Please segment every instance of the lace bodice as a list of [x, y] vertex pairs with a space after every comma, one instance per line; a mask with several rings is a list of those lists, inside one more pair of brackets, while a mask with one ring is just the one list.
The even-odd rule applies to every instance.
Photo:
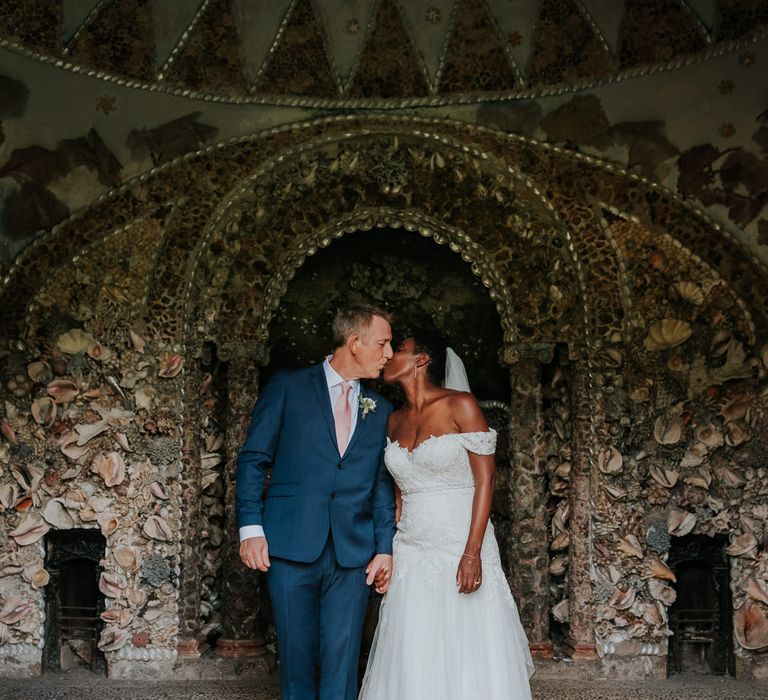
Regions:
[[484, 432], [449, 433], [428, 438], [411, 451], [388, 439], [385, 454], [385, 463], [404, 496], [419, 493], [433, 493], [441, 490], [472, 488], [474, 484], [468, 453], [472, 452], [482, 455], [494, 454], [497, 434], [494, 429]]

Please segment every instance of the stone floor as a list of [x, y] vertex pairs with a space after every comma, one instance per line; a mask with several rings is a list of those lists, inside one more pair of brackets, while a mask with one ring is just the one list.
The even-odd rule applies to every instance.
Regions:
[[[265, 681], [239, 680], [156, 682], [117, 681], [77, 675], [52, 676], [33, 680], [18, 680], [0, 679], [0, 699], [5, 700], [278, 700], [276, 673]], [[540, 680], [533, 683], [533, 700], [766, 700], [768, 696], [768, 685], [739, 682], [729, 679], [695, 676], [678, 676], [666, 681], [640, 682], [595, 682], [571, 680]]]

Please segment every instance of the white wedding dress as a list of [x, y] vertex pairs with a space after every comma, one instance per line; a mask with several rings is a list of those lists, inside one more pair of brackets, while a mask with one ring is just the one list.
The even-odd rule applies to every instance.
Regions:
[[497, 434], [492, 430], [486, 432], [454, 433], [428, 438], [411, 452], [395, 442], [388, 441], [384, 459], [403, 496], [402, 513], [393, 545], [394, 575], [380, 609], [379, 620], [359, 699], [364, 700], [530, 700], [529, 678], [534, 669], [526, 636], [500, 563], [499, 552], [492, 525], [488, 524], [482, 548], [482, 586], [472, 594], [459, 594], [455, 575], [470, 527], [474, 487], [468, 453], [494, 454]]

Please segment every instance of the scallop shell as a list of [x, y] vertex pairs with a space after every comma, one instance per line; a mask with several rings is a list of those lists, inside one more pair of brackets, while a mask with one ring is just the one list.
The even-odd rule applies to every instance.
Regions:
[[610, 599], [609, 604], [617, 610], [624, 610], [630, 608], [634, 604], [636, 596], [636, 592], [634, 588], [628, 588], [627, 590], [617, 589]]
[[682, 299], [694, 305], [699, 306], [704, 303], [704, 294], [701, 288], [695, 283], [688, 281], [682, 281], [674, 284], [673, 286]]
[[37, 541], [49, 531], [49, 525], [36, 515], [31, 513], [27, 513], [19, 526], [12, 531], [8, 533], [18, 544], [23, 546], [31, 544]]
[[98, 648], [103, 652], [120, 650], [128, 642], [130, 635], [126, 630], [113, 627], [106, 627], [101, 634], [98, 643]]
[[676, 576], [672, 570], [662, 561], [657, 557], [653, 557], [650, 562], [649, 569], [652, 576], [657, 578], [674, 582], [677, 581]]
[[757, 554], [757, 537], [751, 532], [747, 532], [736, 537], [726, 548], [726, 553], [732, 556], [755, 559]]
[[119, 566], [126, 572], [135, 572], [138, 568], [138, 563], [135, 551], [132, 548], [123, 546], [124, 547], [118, 547], [114, 552], [114, 557]]
[[670, 586], [665, 584], [662, 580], [655, 578], [648, 579], [648, 586], [649, 592], [653, 598], [662, 602], [668, 606], [672, 605], [675, 601], [677, 597], [676, 591]]
[[644, 346], [646, 350], [650, 352], [661, 351], [673, 348], [679, 346], [691, 337], [692, 333], [692, 327], [688, 322], [676, 319], [672, 319], [668, 318], [654, 323], [644, 341]]
[[67, 404], [74, 400], [80, 394], [79, 389], [73, 381], [65, 379], [59, 379], [51, 381], [47, 386], [47, 392], [57, 404]]
[[62, 498], [57, 498], [49, 501], [46, 505], [43, 511], [43, 518], [49, 523], [55, 527], [61, 529], [72, 529], [75, 525], [75, 521], [66, 508]]
[[679, 477], [679, 473], [675, 469], [663, 467], [657, 464], [651, 464], [649, 468], [649, 472], [651, 476], [657, 483], [666, 488], [673, 488], [677, 482]]
[[12, 596], [6, 598], [0, 612], [0, 622], [6, 625], [11, 625], [23, 619], [32, 609], [31, 605], [19, 596]]
[[643, 549], [637, 537], [630, 533], [620, 540], [618, 545], [618, 549], [623, 552], [639, 559], [643, 559]]
[[71, 329], [60, 336], [57, 341], [56, 347], [64, 353], [73, 355], [84, 351], [90, 346], [96, 344], [95, 338], [90, 334], [80, 329]]
[[614, 474], [620, 471], [623, 465], [623, 458], [618, 449], [613, 446], [601, 451], [598, 456], [598, 467], [600, 471], [606, 474]]
[[49, 573], [43, 568], [37, 565], [32, 565], [24, 569], [23, 574], [24, 579], [31, 584], [33, 588], [38, 589], [45, 587], [48, 583], [50, 579]]
[[761, 579], [751, 578], [746, 589], [746, 593], [752, 598], [763, 603], [768, 604], [768, 582]]
[[760, 605], [747, 600], [734, 614], [733, 623], [735, 635], [739, 645], [745, 649], [754, 650], [762, 650], [768, 647], [768, 619]]
[[41, 397], [32, 402], [31, 411], [33, 418], [38, 425], [43, 425], [48, 428], [54, 423], [57, 413], [57, 406], [51, 397]]
[[113, 451], [101, 458], [96, 465], [97, 470], [105, 482], [106, 486], [111, 487], [118, 485], [124, 480], [125, 474], [125, 464], [122, 456], [118, 453]]
[[654, 426], [654, 438], [659, 444], [666, 445], [676, 444], [682, 436], [682, 422], [678, 416], [667, 417], [663, 416], [659, 416], [656, 420]]
[[667, 525], [669, 534], [674, 536], [681, 537], [691, 532], [697, 523], [697, 518], [695, 514], [688, 512], [674, 509], [669, 512], [667, 519]]
[[112, 598], [119, 598], [122, 594], [122, 588], [120, 580], [116, 574], [109, 572], [102, 572], [99, 581], [99, 590], [106, 596]]
[[181, 355], [173, 354], [166, 354], [160, 359], [158, 375], [165, 378], [172, 378], [178, 375], [182, 368], [184, 363], [184, 359]]
[[161, 541], [170, 541], [173, 539], [173, 535], [169, 525], [164, 519], [155, 515], [151, 515], [145, 522], [142, 529], [147, 536], [153, 539]]

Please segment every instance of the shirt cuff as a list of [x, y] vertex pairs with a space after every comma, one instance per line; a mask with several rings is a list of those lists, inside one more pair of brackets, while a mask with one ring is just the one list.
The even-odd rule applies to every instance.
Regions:
[[265, 536], [263, 528], [261, 525], [250, 525], [248, 526], [244, 526], [239, 528], [239, 537], [241, 542], [248, 538], [259, 537], [263, 537]]

